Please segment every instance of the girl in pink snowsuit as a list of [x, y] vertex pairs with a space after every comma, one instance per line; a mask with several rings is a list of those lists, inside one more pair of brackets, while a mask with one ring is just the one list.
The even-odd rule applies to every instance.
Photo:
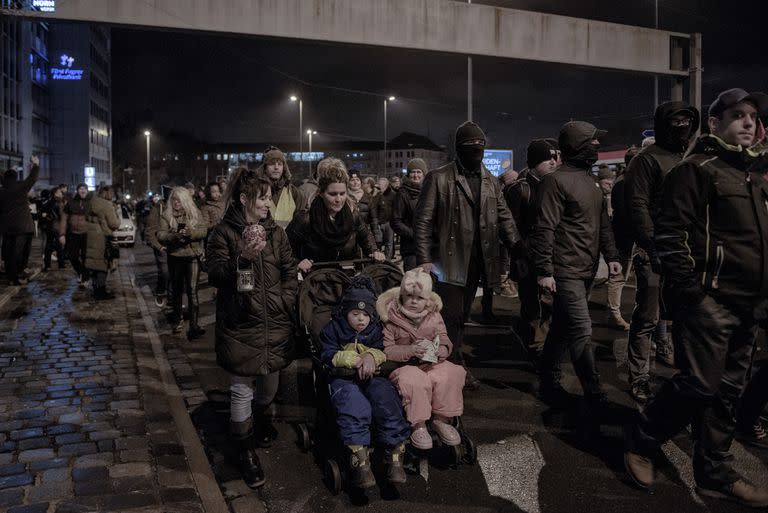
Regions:
[[460, 445], [460, 436], [456, 429], [450, 425], [450, 418], [463, 415], [463, 398], [462, 391], [465, 381], [465, 369], [446, 360], [452, 349], [441, 314], [442, 302], [438, 295], [432, 291], [432, 278], [419, 267], [406, 273], [400, 287], [391, 289], [383, 293], [377, 301], [377, 310], [384, 325], [384, 351], [388, 360], [403, 364], [391, 374], [390, 379], [402, 397], [407, 419], [412, 427], [411, 441], [414, 447], [426, 450], [432, 448], [432, 438], [427, 429], [427, 421], [432, 419], [431, 427], [445, 445]]

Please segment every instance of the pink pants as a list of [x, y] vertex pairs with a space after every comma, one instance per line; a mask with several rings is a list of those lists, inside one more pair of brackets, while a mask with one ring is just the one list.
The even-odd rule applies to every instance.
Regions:
[[463, 412], [463, 398], [462, 391], [465, 381], [466, 372], [463, 367], [446, 361], [435, 364], [428, 364], [417, 366], [405, 365], [397, 369], [390, 374], [390, 379], [398, 390], [402, 398], [407, 419], [412, 425], [429, 420], [433, 413], [447, 417], [461, 416]]

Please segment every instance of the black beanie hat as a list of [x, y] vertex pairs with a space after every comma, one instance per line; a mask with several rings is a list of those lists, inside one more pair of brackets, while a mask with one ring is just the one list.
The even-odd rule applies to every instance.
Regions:
[[471, 121], [466, 121], [456, 129], [455, 142], [456, 146], [468, 141], [480, 139], [485, 143], [486, 137], [482, 129], [475, 123]]
[[371, 318], [371, 322], [378, 321], [378, 316], [376, 310], [376, 297], [375, 286], [371, 278], [363, 275], [359, 275], [354, 278], [349, 286], [344, 293], [337, 308], [336, 313], [345, 317], [350, 311], [355, 309], [365, 311]]
[[552, 158], [552, 154], [555, 150], [547, 140], [543, 139], [536, 139], [531, 141], [527, 149], [527, 165], [529, 169], [532, 169], [542, 162], [548, 161]]

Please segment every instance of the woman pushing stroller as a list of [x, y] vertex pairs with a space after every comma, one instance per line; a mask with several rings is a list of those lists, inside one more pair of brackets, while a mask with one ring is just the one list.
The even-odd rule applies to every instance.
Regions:
[[[208, 281], [219, 290], [216, 299], [216, 327], [215, 340], [217, 363], [231, 374], [231, 435], [236, 444], [244, 480], [249, 487], [260, 487], [266, 480], [255, 448], [269, 445], [272, 429], [265, 412], [275, 398], [279, 384], [279, 371], [290, 363], [293, 356], [292, 315], [298, 287], [296, 266], [286, 234], [274, 221], [269, 212], [271, 201], [271, 184], [254, 171], [243, 168], [235, 173], [229, 187], [224, 218], [211, 233], [207, 248]], [[252, 400], [257, 410], [253, 411]]]

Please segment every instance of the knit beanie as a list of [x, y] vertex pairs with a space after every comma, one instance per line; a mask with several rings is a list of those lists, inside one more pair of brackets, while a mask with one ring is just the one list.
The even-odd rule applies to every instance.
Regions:
[[455, 140], [456, 147], [465, 142], [473, 140], [480, 139], [484, 142], [486, 141], [486, 137], [482, 129], [475, 123], [471, 121], [467, 121], [459, 126], [456, 131]]
[[280, 160], [284, 163], [286, 163], [286, 159], [284, 153], [278, 148], [274, 146], [270, 146], [264, 151], [262, 162], [267, 163], [273, 160]]
[[427, 172], [427, 164], [423, 159], [419, 158], [414, 158], [409, 161], [407, 165], [407, 177], [415, 169], [421, 170], [425, 175]]
[[351, 283], [342, 296], [337, 312], [345, 317], [350, 311], [355, 309], [365, 311], [371, 318], [371, 323], [379, 319], [376, 310], [376, 297], [375, 286], [371, 278], [363, 275], [354, 277]]
[[416, 268], [405, 273], [400, 288], [401, 297], [407, 295], [414, 295], [426, 299], [430, 299], [432, 291], [432, 277], [421, 268]]
[[549, 161], [552, 157], [552, 152], [555, 150], [549, 142], [543, 139], [536, 139], [531, 141], [527, 149], [527, 165], [529, 169], [532, 169], [542, 162]]

